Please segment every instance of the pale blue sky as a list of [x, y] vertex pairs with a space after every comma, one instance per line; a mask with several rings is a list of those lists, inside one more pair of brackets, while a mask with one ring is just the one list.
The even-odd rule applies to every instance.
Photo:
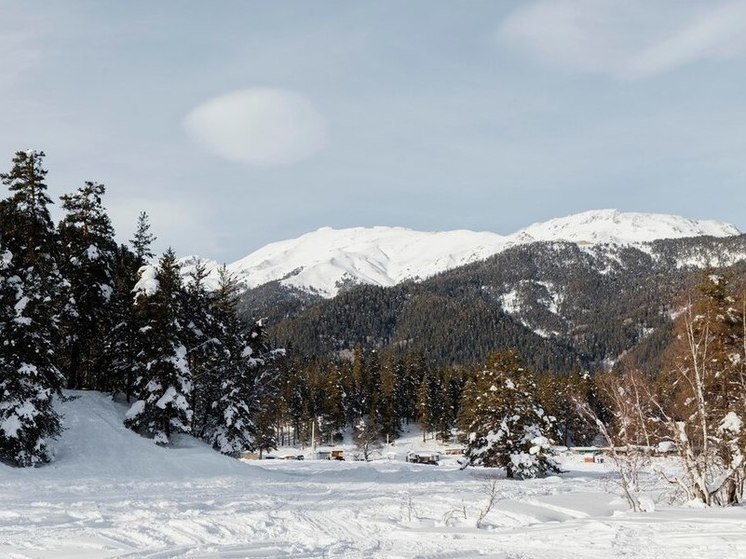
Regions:
[[746, 1], [619, 0], [469, 1], [284, 2], [0, 1], [0, 154], [6, 170], [16, 149], [36, 148], [46, 150], [51, 195], [57, 196], [93, 179], [107, 184], [107, 203], [121, 240], [130, 237], [139, 209], [149, 211], [159, 251], [171, 244], [180, 255], [195, 254], [231, 262], [269, 242], [294, 237], [320, 227], [398, 225], [423, 230], [470, 229], [509, 233], [534, 222], [596, 208], [657, 212], [728, 221], [746, 229]]

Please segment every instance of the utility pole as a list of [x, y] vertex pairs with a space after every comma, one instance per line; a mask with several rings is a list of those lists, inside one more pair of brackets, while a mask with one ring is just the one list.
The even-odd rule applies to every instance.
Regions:
[[312, 449], [315, 453], [316, 448], [315, 437], [315, 423], [316, 423], [315, 419], [312, 419]]

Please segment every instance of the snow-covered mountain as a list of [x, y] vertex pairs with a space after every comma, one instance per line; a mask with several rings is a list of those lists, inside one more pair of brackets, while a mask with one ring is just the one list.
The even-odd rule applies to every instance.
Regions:
[[[253, 288], [273, 281], [326, 297], [333, 297], [344, 284], [355, 283], [389, 286], [411, 279], [423, 279], [444, 271], [487, 258], [513, 246], [539, 241], [569, 241], [584, 245], [610, 243], [622, 245], [639, 245], [660, 239], [705, 236], [723, 237], [741, 234], [735, 226], [723, 222], [696, 220], [662, 214], [624, 213], [613, 210], [595, 210], [531, 225], [508, 236], [493, 233], [462, 230], [439, 232], [421, 232], [399, 227], [385, 227], [334, 229], [326, 227], [294, 239], [272, 243], [227, 266], [228, 270], [247, 288]], [[203, 260], [211, 274], [208, 283], [215, 284], [217, 276], [217, 262]], [[197, 257], [182, 258], [183, 272], [188, 273], [197, 261]]]

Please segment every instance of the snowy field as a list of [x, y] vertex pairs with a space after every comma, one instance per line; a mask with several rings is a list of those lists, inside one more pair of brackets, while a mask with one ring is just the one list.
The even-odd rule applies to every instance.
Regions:
[[[648, 558], [746, 558], [746, 507], [711, 509], [671, 506], [659, 501], [654, 512], [633, 514], [617, 494], [609, 464], [586, 464], [576, 457], [565, 458], [565, 474], [547, 479], [520, 482], [503, 480], [496, 471], [470, 468], [462, 472], [452, 459], [438, 466], [412, 465], [401, 461], [408, 445], [400, 443], [393, 458], [372, 462], [288, 461], [276, 460], [244, 462], [223, 457], [190, 438], [184, 437], [177, 448], [163, 449], [121, 427], [124, 408], [96, 393], [73, 393], [80, 398], [61, 405], [67, 429], [56, 444], [56, 462], [43, 468], [19, 470], [0, 465], [0, 558], [187, 557], [191, 558], [292, 557], [462, 558], [467, 557], [564, 559], [625, 557]], [[494, 478], [497, 500], [477, 528], [477, 519], [488, 503], [490, 483]], [[663, 491], [650, 486], [653, 498]]]

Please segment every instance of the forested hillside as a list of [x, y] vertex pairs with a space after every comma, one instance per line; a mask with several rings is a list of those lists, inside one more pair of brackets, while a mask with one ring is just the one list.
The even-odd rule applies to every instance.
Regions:
[[678, 298], [699, 280], [703, 270], [711, 268], [738, 275], [744, 268], [746, 235], [724, 238], [703, 237], [655, 241], [644, 249], [611, 245], [582, 246], [566, 242], [540, 242], [514, 247], [486, 260], [446, 272], [422, 282], [407, 282], [393, 287], [353, 286], [328, 300], [285, 289], [277, 283], [244, 293], [243, 313], [269, 317], [270, 335], [278, 342], [306, 355], [327, 356], [360, 344], [365, 348], [399, 348], [424, 354], [438, 366], [482, 362], [491, 350], [501, 347], [516, 348], [536, 370], [568, 371], [577, 366], [585, 368], [611, 367], [623, 357], [646, 369], [656, 368], [661, 352], [672, 336], [672, 317], [682, 303]]

